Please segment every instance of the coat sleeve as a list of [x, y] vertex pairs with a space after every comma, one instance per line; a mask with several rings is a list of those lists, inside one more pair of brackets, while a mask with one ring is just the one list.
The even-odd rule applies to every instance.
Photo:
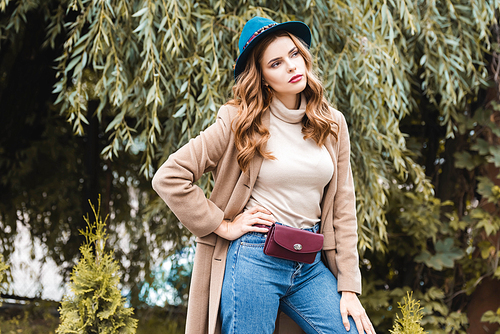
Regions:
[[337, 167], [337, 189], [334, 200], [333, 213], [333, 223], [335, 231], [337, 247], [337, 253], [336, 260], [338, 271], [338, 291], [351, 291], [361, 294], [361, 276], [359, 266], [359, 257], [357, 249], [357, 244], [358, 240], [357, 233], [356, 203], [355, 192], [350, 160], [350, 140], [346, 121], [344, 116], [339, 112], [340, 117], [338, 139], [339, 149]]
[[231, 127], [228, 106], [222, 106], [219, 110], [216, 122], [171, 155], [155, 174], [152, 181], [153, 188], [164, 201], [180, 221], [184, 225], [197, 237], [203, 237], [213, 232], [222, 223], [224, 215], [223, 211], [207, 198], [201, 188], [194, 184], [204, 173], [215, 169], [229, 142]]

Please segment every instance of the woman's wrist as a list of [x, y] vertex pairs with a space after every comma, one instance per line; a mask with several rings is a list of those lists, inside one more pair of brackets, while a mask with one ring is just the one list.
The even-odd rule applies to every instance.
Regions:
[[228, 226], [228, 222], [225, 220], [224, 219], [215, 231], [214, 229], [214, 233], [220, 236], [221, 237], [226, 238], [227, 236]]
[[357, 297], [357, 294], [355, 292], [349, 291], [341, 291], [342, 296], [351, 297]]

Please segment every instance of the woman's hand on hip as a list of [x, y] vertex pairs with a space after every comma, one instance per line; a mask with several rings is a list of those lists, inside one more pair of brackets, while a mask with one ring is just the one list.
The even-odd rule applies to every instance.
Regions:
[[349, 314], [352, 317], [356, 325], [359, 334], [367, 333], [368, 334], [376, 334], [373, 326], [370, 320], [360, 302], [357, 296], [354, 292], [342, 291], [342, 296], [340, 302], [340, 311], [342, 318], [343, 323], [347, 331], [351, 330], [350, 329], [350, 324], [348, 318]]
[[246, 233], [251, 232], [258, 232], [265, 233], [269, 230], [266, 228], [254, 226], [256, 224], [271, 226], [276, 220], [270, 211], [260, 206], [255, 206], [245, 211], [236, 216], [234, 220], [231, 222], [224, 220], [214, 232], [218, 235], [229, 240], [234, 240]]

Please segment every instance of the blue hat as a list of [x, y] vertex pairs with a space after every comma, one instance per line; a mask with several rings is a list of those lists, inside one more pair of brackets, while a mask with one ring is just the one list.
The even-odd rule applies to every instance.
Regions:
[[310, 47], [311, 39], [311, 33], [309, 27], [304, 23], [300, 21], [293, 21], [285, 22], [280, 24], [270, 19], [257, 16], [248, 21], [245, 25], [240, 36], [239, 43], [238, 43], [240, 54], [236, 62], [234, 69], [234, 78], [236, 79], [240, 73], [244, 71], [247, 59], [251, 49], [257, 45], [260, 40], [270, 33], [280, 30], [285, 30], [300, 38]]

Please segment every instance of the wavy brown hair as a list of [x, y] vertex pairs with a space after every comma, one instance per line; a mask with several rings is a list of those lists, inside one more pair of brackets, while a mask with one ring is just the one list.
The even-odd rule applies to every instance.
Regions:
[[269, 106], [273, 97], [271, 86], [269, 91], [264, 87], [262, 71], [260, 62], [266, 49], [273, 41], [282, 36], [289, 36], [298, 49], [305, 61], [307, 84], [303, 92], [307, 101], [306, 113], [302, 121], [302, 131], [304, 139], [311, 138], [320, 146], [324, 144], [330, 134], [337, 138], [336, 126], [338, 130], [338, 125], [333, 119], [326, 99], [324, 95], [324, 89], [321, 82], [312, 69], [312, 56], [306, 44], [298, 37], [286, 31], [278, 31], [278, 32], [265, 37], [252, 50], [247, 60], [245, 70], [238, 76], [235, 84], [232, 88], [234, 97], [226, 103], [238, 107], [238, 114], [231, 124], [235, 137], [235, 144], [239, 152], [237, 158], [241, 170], [246, 171], [252, 158], [258, 154], [267, 159], [275, 159], [271, 152], [266, 150], [266, 144], [270, 136], [269, 130], [262, 123], [262, 116]]

